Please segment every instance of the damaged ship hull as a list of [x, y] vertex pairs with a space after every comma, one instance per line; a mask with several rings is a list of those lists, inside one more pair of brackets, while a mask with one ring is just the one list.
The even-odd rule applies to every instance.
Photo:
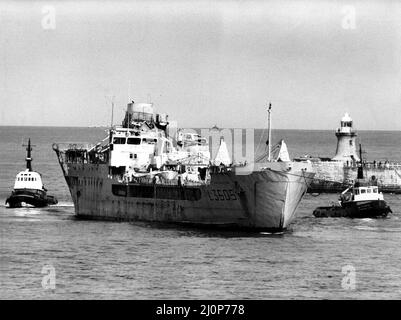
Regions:
[[254, 171], [247, 174], [237, 174], [233, 171], [212, 173], [210, 184], [197, 186], [180, 185], [124, 183], [109, 175], [109, 167], [105, 164], [64, 164], [60, 161], [74, 203], [76, 216], [80, 218], [89, 219], [124, 221], [143, 221], [182, 224], [247, 230], [280, 231], [285, 230], [294, 218], [296, 210], [307, 188], [307, 182], [312, 180], [314, 174], [304, 169], [299, 163], [299, 170], [292, 168], [290, 173], [282, 169], [285, 164], [276, 164], [278, 170], [270, 170]]

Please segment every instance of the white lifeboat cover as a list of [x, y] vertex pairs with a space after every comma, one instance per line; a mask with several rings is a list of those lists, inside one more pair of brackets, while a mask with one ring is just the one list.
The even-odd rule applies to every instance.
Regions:
[[280, 148], [277, 155], [276, 160], [277, 161], [282, 161], [284, 162], [291, 161], [290, 158], [286, 143], [285, 144], [284, 140], [281, 140], [280, 147]]
[[223, 139], [221, 139], [220, 144], [218, 151], [214, 160], [214, 164], [217, 165], [223, 164], [226, 166], [230, 165], [231, 164], [231, 160], [226, 143], [225, 142]]

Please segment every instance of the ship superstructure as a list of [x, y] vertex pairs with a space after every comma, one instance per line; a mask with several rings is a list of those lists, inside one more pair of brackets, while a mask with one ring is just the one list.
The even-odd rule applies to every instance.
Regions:
[[295, 216], [296, 210], [314, 174], [309, 163], [297, 163], [289, 161], [271, 161], [259, 163], [232, 164], [223, 139], [216, 157], [211, 159], [208, 140], [195, 132], [181, 129], [171, 134], [167, 115], [154, 113], [153, 104], [135, 103], [128, 103], [127, 109], [122, 125], [110, 128], [108, 138], [92, 147], [78, 145], [60, 148], [56, 143], [53, 147], [57, 154], [74, 203], [76, 215], [83, 218], [131, 221], [149, 221], [258, 230], [280, 231], [287, 228]]

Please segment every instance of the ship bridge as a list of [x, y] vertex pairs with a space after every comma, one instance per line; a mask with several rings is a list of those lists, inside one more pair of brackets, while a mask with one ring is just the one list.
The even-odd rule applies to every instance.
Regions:
[[43, 187], [43, 185], [41, 177], [39, 173], [33, 171], [29, 171], [29, 169], [25, 169], [27, 170], [18, 173], [16, 177], [14, 185], [14, 189], [37, 189], [41, 190]]
[[128, 129], [120, 128], [113, 132], [110, 148], [111, 152], [110, 165], [114, 167], [127, 166], [127, 164], [137, 167], [147, 166], [150, 162], [150, 155], [154, 155], [159, 140], [162, 138], [155, 132], [150, 131], [146, 132], [132, 132]]

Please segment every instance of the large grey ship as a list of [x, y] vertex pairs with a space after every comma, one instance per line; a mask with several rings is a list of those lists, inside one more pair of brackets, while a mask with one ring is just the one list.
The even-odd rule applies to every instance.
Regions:
[[300, 162], [293, 162], [288, 159], [265, 160], [261, 162], [252, 162], [232, 163], [223, 140], [215, 158], [211, 159], [208, 140], [196, 133], [178, 130], [174, 136], [170, 135], [168, 117], [164, 114], [156, 114], [152, 103], [128, 103], [124, 119], [121, 126], [112, 126], [106, 139], [93, 146], [71, 145], [63, 148], [57, 144], [53, 145], [72, 197], [76, 215], [81, 218], [126, 221], [143, 221], [186, 224], [190, 225], [273, 232], [285, 230], [293, 220], [298, 206], [314, 176], [310, 163]]

